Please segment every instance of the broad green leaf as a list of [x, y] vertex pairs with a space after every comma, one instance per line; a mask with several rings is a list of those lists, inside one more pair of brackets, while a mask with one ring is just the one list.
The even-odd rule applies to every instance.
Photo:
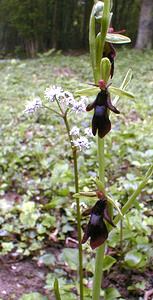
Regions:
[[107, 255], [106, 255], [104, 259], [103, 267], [103, 271], [109, 270], [116, 262], [116, 259], [111, 256]]
[[67, 248], [63, 249], [63, 250], [60, 256], [61, 261], [63, 261], [63, 262], [68, 264], [68, 265], [71, 269], [76, 270], [78, 266], [78, 253], [77, 249], [70, 248]]
[[49, 299], [45, 296], [41, 295], [41, 294], [36, 292], [36, 294], [34, 291], [33, 293], [25, 294], [18, 299], [21, 300], [47, 300]]
[[59, 289], [59, 286], [57, 278], [55, 278], [54, 284], [54, 288], [55, 296], [56, 300], [61, 300]]
[[139, 252], [136, 250], [132, 250], [128, 252], [125, 256], [124, 260], [126, 264], [130, 267], [134, 268], [134, 267], [138, 266], [141, 261], [143, 257], [143, 255]]
[[119, 44], [130, 43], [131, 41], [131, 39], [130, 38], [120, 34], [111, 33], [107, 33], [106, 37], [106, 41], [110, 43]]
[[110, 287], [106, 289], [104, 297], [105, 300], [115, 300], [121, 296], [118, 290], [112, 287]]
[[3, 252], [4, 254], [11, 251], [14, 247], [14, 246], [13, 242], [2, 242], [1, 245], [3, 249]]
[[39, 258], [38, 263], [40, 265], [44, 265], [49, 266], [54, 265], [56, 260], [55, 261], [55, 256], [52, 254], [45, 254]]
[[99, 93], [100, 91], [99, 87], [89, 87], [91, 88], [87, 88], [80, 90], [76, 91], [75, 94], [81, 96], [93, 96], [97, 95], [98, 91]]
[[110, 86], [109, 89], [110, 92], [121, 97], [126, 97], [134, 99], [134, 95], [131, 93], [124, 90], [123, 89], [112, 86]]

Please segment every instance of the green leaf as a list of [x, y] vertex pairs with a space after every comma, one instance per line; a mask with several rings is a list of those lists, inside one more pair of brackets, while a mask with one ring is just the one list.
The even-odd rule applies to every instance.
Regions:
[[107, 271], [108, 270], [116, 263], [116, 259], [111, 256], [107, 255], [106, 255], [104, 259], [103, 266], [103, 271]]
[[54, 284], [54, 288], [55, 296], [56, 300], [61, 300], [59, 289], [59, 286], [57, 278], [55, 278]]
[[134, 99], [134, 95], [131, 93], [119, 88], [113, 87], [115, 86], [110, 86], [109, 89], [110, 92], [121, 97], [124, 96], [122, 97], [126, 96], [126, 97]]
[[141, 261], [143, 257], [143, 255], [139, 252], [136, 250], [132, 250], [128, 252], [125, 256], [124, 260], [127, 265], [132, 268], [138, 266]]
[[107, 300], [115, 300], [121, 296], [118, 290], [114, 288], [110, 287], [111, 288], [107, 288], [105, 292], [104, 299]]
[[41, 294], [36, 292], [35, 294], [35, 292], [33, 293], [25, 294], [18, 299], [21, 300], [47, 300], [49, 299], [45, 296], [41, 295]]
[[46, 254], [42, 256], [41, 256], [38, 261], [39, 266], [40, 265], [44, 265], [49, 266], [54, 265], [56, 260], [55, 261], [55, 256], [52, 254]]
[[96, 94], [100, 91], [99, 87], [89, 87], [91, 88], [87, 88], [80, 90], [76, 91], [75, 94], [81, 96], [93, 96], [98, 95]]
[[63, 261], [63, 262], [68, 264], [68, 265], [71, 269], [76, 270], [78, 266], [78, 253], [77, 249], [70, 248], [67, 248], [63, 249], [63, 250], [60, 256], [61, 261]]
[[119, 44], [130, 43], [131, 41], [131, 39], [130, 38], [120, 34], [111, 33], [107, 33], [106, 37], [106, 41], [110, 43]]
[[42, 220], [42, 225], [48, 228], [56, 226], [55, 225], [55, 220], [56, 222], [55, 216], [52, 216], [48, 214], [44, 214], [43, 221]]

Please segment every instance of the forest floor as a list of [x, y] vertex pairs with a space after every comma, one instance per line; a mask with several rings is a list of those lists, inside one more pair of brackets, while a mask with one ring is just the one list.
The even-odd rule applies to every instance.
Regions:
[[[28, 118], [23, 113], [26, 101], [38, 96], [42, 97], [45, 89], [51, 84], [57, 84], [72, 92], [82, 88], [87, 83], [93, 81], [88, 54], [72, 56], [58, 54], [47, 57], [43, 56], [33, 60], [6, 60], [0, 62], [0, 120], [1, 124], [0, 135], [0, 235], [1, 240], [0, 249], [0, 300], [53, 300], [53, 286], [54, 278], [58, 277], [62, 292], [61, 300], [73, 300], [77, 298], [76, 287], [76, 246], [71, 246], [66, 243], [67, 238], [76, 239], [76, 223], [75, 206], [72, 197], [74, 191], [71, 155], [62, 122], [48, 112], [38, 114], [35, 118]], [[107, 188], [114, 199], [119, 199], [122, 205], [137, 187], [153, 160], [153, 138], [152, 134], [153, 122], [152, 92], [153, 84], [153, 51], [141, 52], [122, 48], [118, 53], [113, 84], [119, 87], [130, 65], [133, 69], [133, 82], [128, 86], [128, 90], [136, 95], [135, 100], [125, 98], [120, 100], [118, 106], [121, 113], [119, 119], [111, 114], [112, 130], [106, 140], [106, 164]], [[153, 182], [151, 178], [149, 184], [123, 222], [122, 237], [120, 224], [113, 230], [108, 240], [108, 257], [110, 263], [105, 270], [103, 288], [111, 293], [105, 296], [105, 300], [143, 300], [145, 292], [153, 289], [153, 216], [152, 212], [153, 194]], [[79, 154], [79, 166], [80, 176], [79, 181], [81, 189], [93, 188], [91, 177], [95, 177], [97, 173], [97, 149], [93, 145], [93, 149], [88, 149], [86, 153]], [[95, 252], [92, 252], [88, 244], [84, 246], [85, 258], [85, 300], [91, 300], [91, 289], [93, 274]], [[84, 128], [87, 124], [91, 124], [91, 114], [81, 120], [81, 121], [73, 116], [71, 120]], [[92, 206], [92, 201], [88, 199], [82, 199], [82, 207]], [[153, 296], [149, 296], [147, 300], [152, 300]], [[81, 221], [85, 225], [86, 219]], [[108, 288], [114, 288], [111, 292]]]

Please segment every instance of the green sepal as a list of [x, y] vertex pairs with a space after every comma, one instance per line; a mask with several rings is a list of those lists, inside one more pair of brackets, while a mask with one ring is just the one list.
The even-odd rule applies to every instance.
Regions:
[[57, 278], [55, 278], [54, 283], [54, 291], [56, 300], [61, 300], [61, 298], [59, 290], [59, 286]]
[[100, 68], [100, 78], [102, 79], [107, 83], [109, 79], [110, 76], [111, 66], [110, 60], [107, 58], [103, 58], [101, 59]]
[[110, 86], [109, 89], [110, 93], [114, 94], [121, 97], [127, 97], [133, 99], [135, 98], [133, 94], [124, 90], [123, 89], [112, 86]]
[[131, 42], [131, 39], [130, 38], [120, 34], [111, 33], [107, 33], [106, 37], [106, 41], [110, 43], [116, 44], [120, 44], [129, 43]]
[[121, 217], [123, 217], [123, 215], [120, 209], [119, 204], [118, 202], [113, 200], [112, 198], [107, 195], [106, 196], [106, 197], [109, 203], [112, 204], [113, 207], [115, 207]]
[[80, 90], [76, 91], [75, 94], [75, 95], [84, 96], [93, 96], [97, 95], [98, 91], [99, 93], [100, 91], [99, 87], [89, 87], [91, 88], [87, 88]]

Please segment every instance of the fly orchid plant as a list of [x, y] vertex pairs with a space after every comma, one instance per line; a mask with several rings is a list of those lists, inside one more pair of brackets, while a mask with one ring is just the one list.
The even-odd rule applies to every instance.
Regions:
[[[132, 78], [132, 71], [129, 69], [120, 87], [113, 86], [112, 81], [114, 75], [116, 51], [113, 45], [118, 44], [129, 43], [131, 39], [121, 34], [125, 31], [115, 32], [111, 25], [111, 21], [113, 13], [111, 12], [112, 4], [112, 0], [104, 0], [102, 1], [95, 1], [91, 14], [89, 25], [89, 39], [90, 53], [94, 82], [87, 86], [83, 89], [76, 92], [76, 96], [80, 97], [79, 101], [75, 99], [73, 95], [68, 91], [64, 91], [61, 87], [53, 86], [46, 89], [44, 96], [47, 103], [38, 98], [27, 104], [25, 111], [27, 113], [33, 113], [42, 108], [48, 109], [63, 119], [68, 136], [72, 152], [74, 171], [75, 192], [74, 197], [76, 199], [77, 215], [78, 244], [79, 252], [79, 268], [78, 272], [79, 282], [79, 290], [78, 295], [80, 300], [84, 300], [83, 271], [83, 252], [82, 245], [90, 239], [90, 245], [92, 249], [96, 249], [95, 268], [92, 291], [92, 300], [99, 300], [100, 296], [103, 274], [103, 265], [107, 240], [109, 233], [117, 224], [134, 204], [135, 200], [147, 183], [153, 172], [153, 164], [149, 169], [146, 174], [141, 183], [121, 209], [119, 202], [112, 199], [109, 194], [105, 190], [105, 162], [104, 137], [111, 131], [111, 117], [110, 113], [120, 114], [120, 112], [116, 107], [120, 97], [125, 97], [134, 98], [133, 94], [125, 90]], [[99, 168], [97, 179], [95, 179], [96, 191], [86, 192], [79, 191], [79, 180], [77, 159], [79, 150], [88, 149], [91, 142], [89, 140], [92, 135], [97, 137], [97, 148]], [[69, 116], [72, 113], [76, 114], [81, 112], [85, 113], [94, 110], [91, 129], [87, 128], [84, 131], [84, 136], [80, 136], [80, 129], [74, 125], [71, 124]], [[90, 215], [90, 219], [85, 228], [83, 238], [82, 236], [80, 202], [80, 197], [92, 197], [93, 201], [93, 206], [83, 213], [83, 216]], [[54, 286], [55, 296], [57, 300], [61, 300], [60, 293], [57, 279], [55, 279]], [[86, 97], [94, 97], [93, 101], [88, 104]], [[117, 213], [114, 216], [114, 208]]]

